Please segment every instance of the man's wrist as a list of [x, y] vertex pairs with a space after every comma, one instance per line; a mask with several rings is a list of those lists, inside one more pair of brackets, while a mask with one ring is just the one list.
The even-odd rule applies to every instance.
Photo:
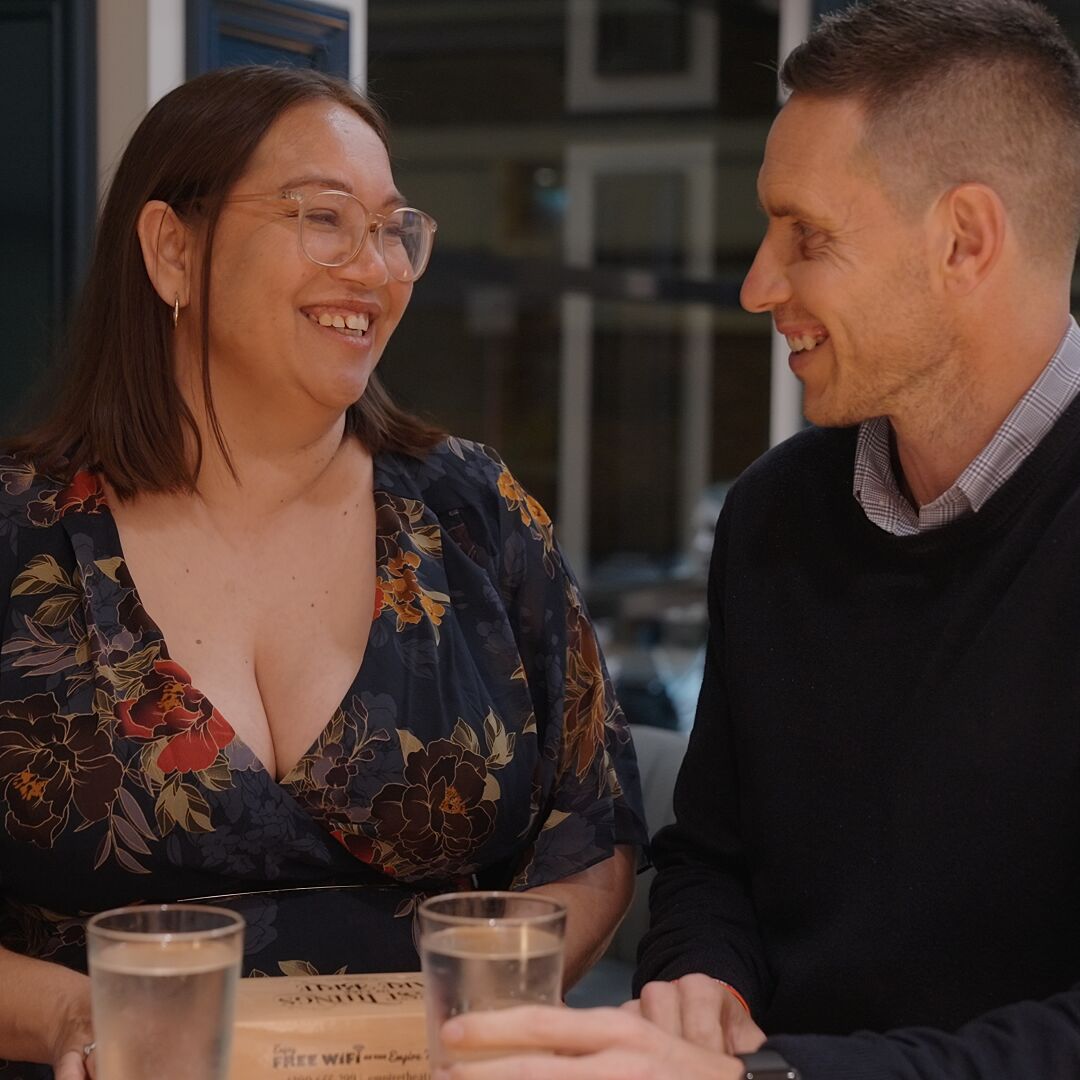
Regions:
[[746, 1000], [740, 992], [732, 985], [722, 980], [717, 979], [718, 984], [735, 998], [745, 1011], [747, 1015], [752, 1017], [752, 1012]]

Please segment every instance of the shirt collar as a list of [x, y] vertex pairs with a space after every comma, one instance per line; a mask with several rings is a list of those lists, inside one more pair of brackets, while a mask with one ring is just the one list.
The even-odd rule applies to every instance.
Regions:
[[891, 424], [886, 417], [871, 418], [859, 425], [854, 464], [853, 494], [872, 523], [897, 536], [912, 535], [948, 524], [980, 509], [1011, 476], [1054, 425], [1080, 390], [1080, 326], [1070, 317], [1068, 329], [1051, 359], [1030, 389], [1021, 398], [980, 454], [969, 464], [948, 491], [916, 510], [900, 490], [893, 461]]

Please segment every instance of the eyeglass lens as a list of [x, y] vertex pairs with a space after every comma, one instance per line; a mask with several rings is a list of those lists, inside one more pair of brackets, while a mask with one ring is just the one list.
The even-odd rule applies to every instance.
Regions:
[[[338, 266], [351, 260], [368, 238], [369, 220], [365, 208], [353, 197], [345, 193], [323, 192], [308, 197], [302, 204], [301, 231], [301, 244], [308, 257], [321, 265]], [[426, 216], [411, 208], [403, 208], [386, 215], [377, 227], [373, 239], [390, 275], [400, 281], [414, 281], [424, 270], [431, 250], [433, 226]]]

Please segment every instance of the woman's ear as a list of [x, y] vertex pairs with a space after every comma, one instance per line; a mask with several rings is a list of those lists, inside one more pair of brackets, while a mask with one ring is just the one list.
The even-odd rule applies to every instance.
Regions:
[[194, 248], [194, 237], [191, 230], [167, 203], [160, 200], [152, 200], [145, 204], [138, 218], [137, 231], [147, 272], [156, 292], [171, 309], [179, 298], [181, 308], [190, 303]]

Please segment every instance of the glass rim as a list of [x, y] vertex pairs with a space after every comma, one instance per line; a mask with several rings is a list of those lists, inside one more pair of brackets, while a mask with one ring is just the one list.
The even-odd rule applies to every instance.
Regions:
[[[401, 283], [415, 283], [427, 269], [433, 249], [437, 223], [429, 214], [414, 207], [398, 207], [386, 214], [370, 212], [355, 195], [330, 189], [302, 197], [298, 202], [298, 242], [302, 255], [316, 265], [332, 268], [339, 268], [352, 262], [369, 243], [374, 244], [379, 259], [383, 264], [389, 277]], [[311, 249], [312, 245], [318, 245], [320, 233], [310, 233], [308, 223], [309, 200], [320, 195], [334, 195], [355, 202], [365, 216], [366, 224], [350, 253], [332, 261], [316, 256]], [[407, 245], [402, 245], [410, 268], [404, 273], [394, 273], [391, 269], [391, 260], [386, 253], [383, 228], [391, 216], [408, 211], [418, 216], [425, 226], [415, 231], [420, 243], [417, 250], [418, 259], [415, 263]], [[371, 222], [375, 221], [375, 230], [371, 229]]]
[[[440, 894], [426, 899], [417, 908], [418, 916], [454, 925], [471, 925], [496, 922], [518, 926], [546, 925], [567, 918], [567, 908], [563, 902], [547, 897], [530, 896], [526, 893], [507, 890], [480, 890]], [[508, 899], [548, 907], [548, 911], [536, 914], [472, 915], [445, 913], [434, 909], [440, 903], [467, 900], [497, 900]]]
[[[114, 941], [133, 942], [181, 942], [198, 940], [203, 941], [228, 937], [246, 929], [246, 922], [241, 915], [226, 908], [205, 905], [181, 903], [134, 905], [102, 911], [92, 916], [86, 923], [86, 931], [88, 938], [91, 934]], [[102, 924], [107, 920], [114, 917], [157, 912], [194, 912], [219, 916], [226, 920], [226, 925], [198, 930], [129, 930], [113, 929]]]
[[438, 230], [438, 222], [430, 213], [410, 204], [403, 204], [384, 211], [373, 211], [353, 193], [331, 188], [326, 188], [307, 192], [296, 191], [283, 193], [283, 197], [297, 202], [302, 212], [306, 213], [312, 201], [322, 196], [329, 195], [337, 196], [356, 203], [368, 218], [381, 222], [394, 215], [407, 212], [418, 215], [430, 228], [431, 234]]
[[[388, 276], [401, 283], [414, 283], [423, 275], [429, 263], [438, 226], [437, 220], [427, 212], [410, 205], [398, 206], [386, 212], [372, 211], [353, 193], [331, 188], [307, 192], [294, 190], [275, 193], [242, 193], [228, 196], [224, 202], [287, 201], [296, 204], [298, 225], [297, 234], [299, 249], [303, 256], [316, 265], [333, 269], [347, 265], [357, 257], [368, 241], [373, 221], [378, 235], [378, 256], [386, 267]], [[310, 201], [323, 195], [337, 196], [356, 203], [365, 216], [367, 224], [359, 243], [349, 256], [340, 260], [328, 261], [316, 257], [308, 251], [305, 227]], [[421, 219], [426, 227], [419, 231], [423, 240], [420, 266], [404, 275], [391, 273], [383, 248], [382, 227], [390, 217], [403, 212], [411, 212]]]

